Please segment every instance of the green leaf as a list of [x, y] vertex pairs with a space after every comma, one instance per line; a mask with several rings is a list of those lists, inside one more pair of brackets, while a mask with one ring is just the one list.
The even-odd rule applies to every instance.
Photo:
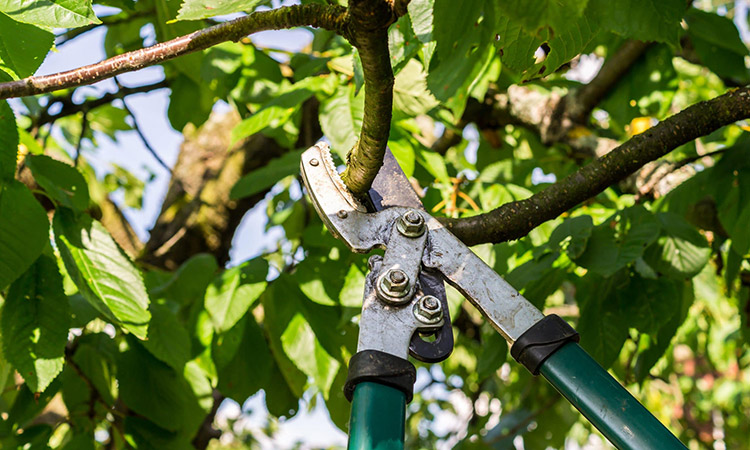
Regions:
[[239, 123], [232, 131], [232, 144], [263, 130], [268, 127], [278, 128], [291, 118], [294, 113], [299, 110], [304, 102], [322, 88], [326, 80], [322, 77], [309, 77], [281, 91], [269, 102], [250, 117]]
[[355, 87], [351, 85], [339, 87], [333, 96], [321, 103], [320, 112], [320, 124], [325, 136], [329, 139], [332, 149], [344, 158], [357, 142], [362, 123], [364, 111], [364, 92], [360, 92], [359, 96], [355, 94]]
[[[202, 24], [198, 22], [174, 22], [173, 20], [177, 15], [180, 3], [174, 0], [154, 0], [156, 12], [156, 19], [154, 24], [157, 40], [160, 42], [165, 42], [171, 39], [189, 34], [202, 28]], [[201, 79], [202, 52], [196, 52], [191, 54], [183, 55], [165, 64], [165, 66], [176, 69], [182, 74], [189, 78], [200, 88], [206, 80]], [[174, 80], [170, 85], [174, 89]], [[195, 108], [195, 104], [191, 106]], [[176, 128], [180, 130], [183, 128]]]
[[[303, 300], [303, 296], [292, 279], [287, 274], [283, 274], [270, 284], [261, 298], [265, 315], [264, 324], [269, 340], [269, 347], [280, 372], [283, 376], [284, 383], [279, 381], [278, 386], [287, 386], [294, 397], [299, 398], [304, 392], [307, 376], [290, 360], [285, 351], [281, 338], [293, 318], [299, 312]], [[275, 378], [271, 376], [272, 384]], [[284, 390], [280, 388], [280, 393]]]
[[[695, 298], [691, 282], [680, 282], [675, 284], [678, 290], [678, 295], [677, 304], [673, 306], [673, 313], [668, 321], [662, 323], [657, 333], [649, 335], [642, 335], [642, 340], [647, 340], [647, 348], [643, 351], [639, 353], [634, 369], [636, 380], [641, 384], [651, 369], [664, 354], [669, 347], [674, 336], [687, 317], [689, 310]], [[713, 274], [708, 275], [713, 277]]]
[[268, 264], [262, 258], [256, 258], [236, 267], [227, 270], [215, 278], [206, 290], [205, 299], [205, 308], [210, 313], [216, 331], [220, 333], [229, 330], [240, 320], [265, 290], [267, 285], [266, 278], [268, 271]]
[[18, 21], [50, 29], [59, 28], [72, 28], [101, 23], [94, 13], [91, 0], [0, 0], [0, 11]]
[[[453, 100], [463, 104], [467, 99], [467, 93], [471, 84], [480, 74], [487, 61], [488, 54], [494, 54], [490, 45], [494, 42], [495, 12], [494, 3], [477, 0], [463, 1], [460, 9], [455, 7], [455, 3], [449, 0], [436, 0], [434, 8], [433, 37], [436, 42], [435, 52], [430, 60], [427, 80], [429, 89], [437, 99], [443, 102]], [[459, 109], [464, 110], [462, 105]]]
[[748, 80], [748, 70], [745, 66], [744, 60], [748, 54], [748, 49], [742, 41], [737, 28], [730, 18], [706, 12], [692, 7], [685, 16], [685, 20], [688, 26], [687, 31], [690, 40], [702, 63], [719, 76], [728, 77], [734, 77], [740, 80]]
[[416, 59], [410, 59], [396, 77], [393, 92], [393, 102], [395, 108], [410, 116], [415, 116], [426, 113], [433, 108], [438, 105], [438, 102], [427, 89], [426, 80], [426, 74], [421, 64]]
[[85, 334], [79, 337], [73, 360], [83, 374], [91, 383], [103, 400], [109, 405], [114, 405], [116, 396], [115, 363], [117, 348], [115, 341], [103, 332], [93, 334]]
[[281, 337], [281, 342], [285, 352], [300, 370], [313, 379], [325, 398], [329, 397], [330, 388], [341, 364], [324, 350], [310, 325], [301, 314], [296, 314], [291, 320]]
[[613, 32], [623, 37], [645, 41], [651, 41], [664, 42], [676, 47], [680, 30], [680, 23], [688, 4], [682, 0], [633, 0], [626, 2], [614, 2], [607, 0], [588, 0], [588, 6], [586, 10], [586, 16], [599, 27]]
[[252, 12], [258, 5], [267, 3], [267, 0], [231, 0], [227, 1], [223, 0], [184, 0], [180, 8], [179, 13], [176, 18], [178, 20], [199, 20], [220, 15], [226, 15], [241, 12]]
[[541, 28], [551, 27], [557, 33], [565, 29], [578, 18], [582, 15], [588, 0], [508, 0], [498, 3], [501, 11], [506, 16], [515, 21], [519, 22], [525, 28], [533, 32]]
[[553, 248], [559, 247], [564, 249], [571, 259], [576, 259], [585, 251], [588, 240], [592, 233], [593, 223], [591, 216], [579, 216], [572, 218], [568, 218], [554, 230], [549, 240], [549, 245]]
[[88, 208], [89, 202], [88, 186], [82, 175], [72, 166], [44, 155], [27, 155], [25, 162], [32, 172], [36, 181], [47, 193], [51, 197], [61, 205], [77, 211], [83, 211]]
[[158, 426], [146, 419], [140, 417], [129, 415], [124, 419], [124, 425], [125, 437], [130, 447], [139, 449], [180, 450], [192, 447], [191, 440], [192, 436], [182, 433], [171, 431]]
[[602, 109], [606, 110], [614, 121], [623, 127], [636, 117], [647, 116], [661, 116], [667, 112], [662, 111], [668, 107], [674, 94], [676, 73], [672, 63], [673, 53], [667, 45], [652, 45], [631, 67], [608, 94], [600, 105]]
[[588, 283], [579, 287], [580, 291], [578, 295], [580, 311], [580, 318], [576, 328], [581, 336], [581, 346], [605, 368], [609, 368], [619, 353], [628, 335], [628, 321], [624, 320], [620, 310], [620, 305], [615, 293], [626, 288], [628, 283], [627, 274], [622, 271], [609, 278], [587, 277]]
[[49, 223], [46, 213], [27, 188], [20, 182], [13, 180], [7, 186], [0, 185], [0, 240], [0, 290], [12, 282], [32, 264], [40, 254], [49, 239]]
[[477, 376], [482, 380], [494, 374], [507, 360], [508, 347], [504, 338], [496, 331], [490, 327], [484, 327], [482, 330], [482, 348], [477, 360]]
[[679, 308], [681, 299], [681, 292], [672, 280], [663, 278], [652, 280], [639, 277], [632, 277], [627, 287], [617, 292], [623, 316], [627, 318], [628, 327], [637, 328], [640, 332], [650, 334], [655, 333], [668, 322]]
[[272, 187], [280, 180], [288, 176], [297, 174], [299, 171], [300, 158], [302, 150], [287, 153], [278, 158], [273, 159], [265, 166], [257, 169], [243, 176], [232, 188], [230, 195], [230, 199], [238, 199], [251, 196], [263, 191]]
[[[171, 92], [170, 97], [170, 101], [167, 113], [170, 123], [175, 130], [182, 131], [189, 122], [198, 127], [203, 124], [208, 118], [211, 112], [214, 101], [213, 96], [206, 88], [204, 84], [196, 81], [192, 78], [185, 74], [179, 74], [170, 84]], [[176, 60], [181, 60], [182, 56]]]
[[408, 5], [408, 13], [412, 27], [418, 39], [423, 43], [432, 42], [433, 16], [434, 0], [412, 0]]
[[16, 171], [19, 136], [14, 114], [7, 101], [3, 100], [0, 103], [0, 186], [6, 181], [13, 179]]
[[134, 129], [126, 120], [129, 114], [125, 109], [116, 107], [111, 104], [107, 104], [93, 109], [86, 115], [92, 130], [101, 132], [117, 143], [116, 134], [117, 131], [128, 131]]
[[55, 36], [50, 32], [32, 25], [18, 22], [0, 12], [0, 73], [4, 72], [14, 79], [20, 79], [32, 75], [41, 64], [52, 45]]
[[640, 206], [626, 209], [619, 213], [619, 221], [614, 221], [614, 216], [595, 228], [592, 232], [585, 250], [574, 261], [579, 265], [604, 276], [609, 276], [639, 258], [647, 247], [658, 238], [660, 230], [660, 224], [652, 214]]
[[181, 372], [177, 372], [151, 355], [134, 339], [128, 339], [129, 349], [120, 354], [117, 359], [119, 392], [120, 398], [128, 408], [151, 421], [158, 426], [172, 432], [179, 431], [193, 436], [206, 414], [195, 395], [191, 387]]
[[218, 269], [217, 263], [213, 255], [207, 254], [198, 254], [193, 256], [181, 265], [179, 269], [163, 284], [156, 286], [148, 286], [150, 298], [155, 299], [163, 298], [181, 305], [191, 305], [198, 301], [203, 301], [206, 289], [214, 277]]
[[191, 344], [190, 337], [185, 329], [180, 323], [175, 315], [166, 306], [158, 304], [151, 303], [150, 307], [151, 319], [148, 326], [148, 333], [147, 338], [144, 342], [144, 347], [156, 357], [178, 371], [182, 371], [191, 354]]
[[691, 225], [679, 216], [671, 213], [661, 213], [657, 215], [662, 227], [664, 236], [659, 239], [659, 246], [653, 249], [653, 258], [657, 262], [651, 264], [657, 271], [668, 276], [680, 279], [691, 278], [698, 274], [707, 263], [711, 254], [711, 249], [706, 240], [695, 227]]
[[3, 351], [6, 358], [19, 372], [33, 392], [43, 392], [63, 368], [65, 347], [67, 342], [69, 322], [69, 305], [62, 286], [62, 279], [58, 271], [56, 262], [50, 251], [44, 254], [18, 279], [10, 287], [2, 311], [2, 321]]
[[585, 17], [583, 17], [556, 32], [546, 41], [549, 48], [548, 53], [544, 60], [534, 65], [525, 72], [523, 80], [527, 80], [548, 75], [554, 72], [564, 64], [571, 60], [579, 54], [585, 51], [597, 36], [599, 28]]
[[218, 388], [225, 395], [241, 403], [260, 389], [267, 388], [270, 379], [273, 362], [263, 333], [252, 314], [248, 314], [225, 334], [215, 336], [212, 347], [212, 354], [216, 363], [218, 375]]
[[[411, 24], [408, 14], [398, 19], [396, 23], [389, 28], [388, 35], [389, 52], [394, 74], [397, 76], [404, 67], [419, 51], [423, 46], [412, 30]], [[355, 83], [358, 90], [361, 86], [360, 81], [358, 72], [362, 70], [361, 65], [361, 60], [356, 52], [354, 64]]]
[[118, 246], [103, 226], [86, 215], [75, 216], [72, 212], [60, 207], [55, 214], [53, 225], [56, 243], [68, 272], [84, 298], [109, 320], [121, 326], [142, 340], [146, 338], [151, 315], [148, 310], [149, 300], [140, 273]]

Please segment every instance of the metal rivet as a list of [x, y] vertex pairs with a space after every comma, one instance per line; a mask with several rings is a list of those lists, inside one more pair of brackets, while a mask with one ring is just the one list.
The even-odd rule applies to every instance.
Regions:
[[317, 159], [314, 158], [310, 160], [310, 165], [313, 166], [318, 166], [319, 162]]
[[342, 219], [346, 219], [348, 216], [348, 212], [344, 210], [340, 210], [337, 214], [338, 218]]

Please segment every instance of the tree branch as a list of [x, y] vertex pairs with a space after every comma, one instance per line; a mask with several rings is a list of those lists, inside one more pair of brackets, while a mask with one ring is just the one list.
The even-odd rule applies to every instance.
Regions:
[[358, 141], [347, 157], [347, 166], [342, 175], [343, 181], [355, 195], [363, 195], [368, 191], [376, 175], [382, 164], [390, 128], [392, 109], [394, 77], [391, 66], [388, 45], [388, 26], [398, 18], [398, 14], [405, 14], [408, 1], [368, 0], [350, 0], [349, 5], [349, 26], [344, 35], [359, 51], [363, 69], [365, 95], [363, 123]]
[[347, 17], [346, 11], [341, 7], [315, 4], [284, 7], [266, 11], [258, 11], [234, 20], [216, 25], [146, 48], [113, 57], [101, 62], [64, 72], [45, 76], [32, 77], [0, 84], [0, 99], [33, 95], [94, 83], [123, 73], [137, 70], [175, 58], [182, 55], [205, 49], [225, 41], [237, 41], [249, 34], [265, 30], [282, 29], [300, 26], [314, 26], [340, 32], [344, 29]]
[[667, 119], [645, 132], [635, 136], [604, 156], [595, 160], [562, 180], [525, 200], [508, 203], [488, 213], [461, 219], [440, 219], [459, 239], [470, 245], [488, 242], [501, 242], [520, 238], [542, 223], [554, 218], [581, 202], [598, 194], [611, 185], [625, 178], [647, 163], [663, 156], [679, 146], [734, 122], [750, 117], [750, 87], [731, 91], [714, 99], [696, 104]]
[[[106, 94], [99, 98], [78, 103], [73, 103], [72, 98], [72, 94], [65, 97], [53, 97], [40, 115], [36, 118], [32, 118], [32, 128], [39, 127], [48, 123], [52, 123], [61, 118], [76, 114], [83, 111], [89, 111], [95, 108], [112, 102], [117, 99], [122, 99], [130, 95], [141, 93], [145, 93], [160, 89], [169, 87], [169, 81], [167, 79], [148, 85], [133, 87], [122, 87], [115, 92]], [[54, 114], [49, 114], [49, 109], [54, 105], [62, 102], [62, 107], [60, 111]]]

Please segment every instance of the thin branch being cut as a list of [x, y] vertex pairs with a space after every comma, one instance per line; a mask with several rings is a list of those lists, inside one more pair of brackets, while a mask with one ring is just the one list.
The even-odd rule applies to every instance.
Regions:
[[601, 158], [597, 159], [560, 181], [527, 199], [506, 204], [488, 213], [461, 219], [442, 219], [443, 223], [460, 239], [469, 245], [490, 242], [496, 243], [520, 238], [539, 225], [558, 216], [581, 202], [593, 197], [611, 185], [620, 181], [646, 164], [663, 156], [679, 146], [740, 120], [750, 118], [750, 88], [745, 87], [727, 93], [711, 100], [698, 103], [663, 121], [647, 131], [632, 138]]
[[182, 55], [205, 49], [224, 41], [237, 41], [249, 34], [261, 31], [283, 29], [301, 26], [311, 26], [341, 32], [346, 23], [347, 14], [343, 7], [314, 4], [306, 4], [255, 12], [237, 19], [216, 25], [146, 48], [113, 57], [101, 62], [64, 72], [45, 76], [32, 77], [0, 84], [0, 99], [33, 95], [94, 83], [123, 73], [137, 70], [175, 58]]
[[394, 76], [392, 71], [388, 46], [388, 26], [396, 20], [399, 14], [405, 13], [408, 1], [404, 0], [392, 2], [385, 0], [350, 0], [349, 5], [349, 29], [344, 35], [358, 50], [362, 62], [365, 92], [363, 123], [358, 141], [348, 155], [346, 169], [342, 175], [342, 179], [350, 190], [357, 195], [363, 195], [368, 191], [376, 175], [382, 164], [390, 128], [392, 111]]

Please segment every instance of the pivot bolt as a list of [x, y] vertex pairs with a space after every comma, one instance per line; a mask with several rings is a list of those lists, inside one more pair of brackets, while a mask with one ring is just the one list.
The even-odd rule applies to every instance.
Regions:
[[425, 226], [424, 219], [420, 213], [414, 210], [409, 210], [400, 217], [397, 223], [397, 228], [402, 235], [409, 237], [419, 237], [425, 232]]
[[318, 166], [319, 162], [317, 159], [314, 158], [310, 160], [310, 165], [314, 166]]
[[417, 301], [414, 307], [414, 316], [421, 322], [428, 325], [437, 325], [443, 320], [443, 310], [440, 302], [436, 297], [429, 295], [425, 295]]
[[410, 287], [410, 283], [408, 275], [403, 270], [393, 268], [387, 270], [381, 277], [378, 286], [378, 290], [381, 295], [381, 298], [387, 301], [391, 301], [395, 300], [398, 304], [400, 299], [404, 297], [409, 293]]

